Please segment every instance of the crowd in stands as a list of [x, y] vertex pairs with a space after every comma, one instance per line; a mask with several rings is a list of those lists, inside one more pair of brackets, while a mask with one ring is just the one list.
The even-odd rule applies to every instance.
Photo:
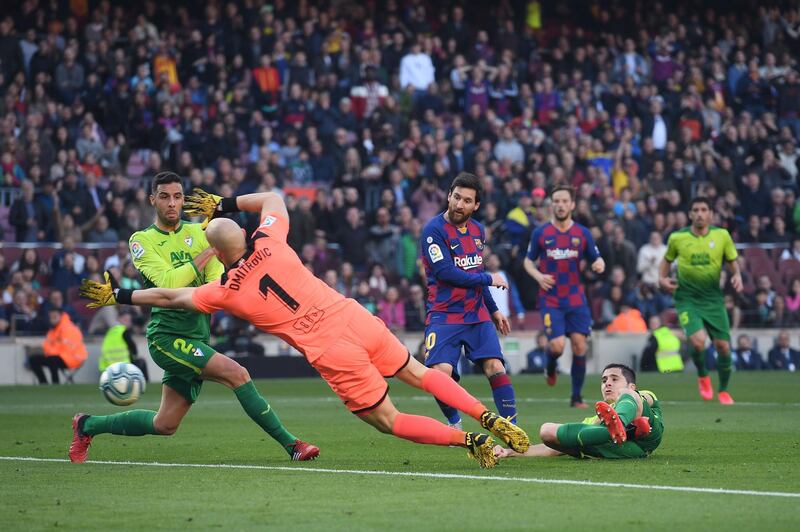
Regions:
[[184, 177], [187, 191], [196, 186], [226, 196], [264, 190], [284, 194], [291, 217], [290, 242], [313, 271], [342, 293], [352, 296], [397, 330], [423, 330], [425, 290], [417, 258], [419, 229], [443, 208], [449, 181], [462, 170], [478, 175], [484, 187], [478, 217], [487, 229], [486, 258], [515, 285], [500, 307], [520, 325], [537, 306], [536, 284], [520, 265], [532, 228], [550, 218], [547, 192], [554, 183], [569, 182], [577, 188], [576, 220], [590, 227], [608, 266], [604, 276], [585, 275], [596, 327], [606, 327], [625, 308], [673, 321], [670, 298], [657, 289], [657, 270], [668, 234], [687, 225], [687, 202], [697, 194], [713, 199], [716, 225], [727, 228], [741, 244], [746, 293], [725, 295], [733, 326], [786, 326], [800, 324], [800, 203], [797, 198], [800, 167], [800, 9], [796, 3], [740, 0], [698, 8], [697, 2], [507, 0], [471, 3], [386, 0], [381, 2], [249, 0], [199, 2], [20, 0], [0, 20], [0, 227], [7, 242], [59, 242], [64, 245], [46, 262], [30, 249], [12, 263], [0, 256], [0, 335], [8, 332], [10, 315], [18, 316], [16, 331], [43, 331], [50, 305], [70, 306], [63, 297], [85, 277], [98, 276], [109, 262], [80, 246], [106, 243], [115, 257], [110, 264], [127, 284], [139, 283], [123, 244], [132, 232], [153, 221], [147, 185], [154, 174], [169, 169]]

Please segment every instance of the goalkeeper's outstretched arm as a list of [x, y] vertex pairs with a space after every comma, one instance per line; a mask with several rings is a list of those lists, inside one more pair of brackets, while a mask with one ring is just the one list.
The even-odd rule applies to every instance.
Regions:
[[237, 207], [242, 211], [249, 212], [256, 212], [260, 213], [262, 219], [267, 212], [276, 213], [288, 218], [288, 213], [283, 198], [279, 195], [273, 192], [262, 192], [243, 195], [235, 198]]
[[[189, 310], [197, 312], [201, 312], [194, 305], [192, 297], [195, 288], [190, 287], [186, 288], [173, 289], [161, 288], [155, 288], [136, 290], [132, 290], [130, 296], [131, 301], [130, 304], [140, 306], [152, 306], [165, 308]], [[117, 301], [121, 304], [125, 301]]]

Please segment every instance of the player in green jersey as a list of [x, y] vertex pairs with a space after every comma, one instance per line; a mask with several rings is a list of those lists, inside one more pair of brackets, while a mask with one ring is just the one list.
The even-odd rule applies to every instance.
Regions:
[[[724, 262], [730, 274], [731, 285], [736, 292], [741, 292], [743, 288], [742, 277], [736, 260], [738, 255], [731, 237], [727, 230], [710, 225], [713, 215], [710, 200], [699, 196], [691, 201], [689, 216], [692, 225], [673, 233], [669, 236], [666, 254], [660, 266], [660, 285], [666, 292], [674, 293], [676, 312], [690, 344], [691, 354], [698, 371], [698, 386], [701, 397], [705, 400], [713, 400], [713, 391], [708, 371], [705, 366], [705, 351], [708, 335], [712, 339], [718, 355], [719, 392], [718, 399], [720, 403], [728, 405], [734, 402], [728, 390], [731, 372], [730, 325], [724, 303], [724, 296], [720, 284], [721, 271]], [[677, 260], [677, 280], [670, 278], [670, 264]]]
[[566, 454], [572, 456], [616, 459], [627, 458], [643, 458], [649, 456], [660, 444], [664, 430], [662, 413], [659, 401], [653, 392], [637, 389], [635, 371], [622, 364], [609, 364], [602, 370], [601, 389], [603, 400], [595, 405], [597, 416], [587, 418], [580, 423], [544, 423], [540, 429], [540, 436], [544, 443], [530, 446], [524, 455], [496, 445], [494, 450], [497, 457], [554, 457]]
[[[300, 440], [287, 431], [270, 405], [255, 387], [247, 370], [232, 359], [213, 350], [209, 345], [210, 317], [204, 314], [183, 310], [153, 308], [146, 335], [151, 357], [164, 371], [161, 401], [158, 411], [137, 409], [107, 416], [76, 414], [73, 420], [73, 440], [68, 454], [73, 462], [84, 462], [93, 436], [105, 433], [132, 436], [174, 434], [199, 394], [204, 379], [225, 385], [233, 391], [248, 416], [279, 443], [293, 460], [312, 460], [320, 454], [317, 447]], [[153, 179], [150, 200], [156, 211], [156, 219], [153, 225], [132, 235], [130, 239], [130, 250], [134, 265], [142, 276], [146, 287], [176, 288], [201, 285], [219, 279], [225, 270], [206, 240], [203, 225], [181, 221], [181, 212], [185, 201], [180, 177], [171, 172], [162, 172]]]

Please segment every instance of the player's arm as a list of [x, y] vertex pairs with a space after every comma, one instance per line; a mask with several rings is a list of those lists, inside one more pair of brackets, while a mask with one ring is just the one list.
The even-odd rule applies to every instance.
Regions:
[[555, 283], [555, 278], [551, 275], [542, 273], [537, 266], [537, 262], [541, 253], [541, 248], [539, 244], [540, 236], [540, 231], [536, 230], [531, 234], [531, 241], [526, 256], [523, 261], [523, 266], [525, 270], [537, 283], [545, 291], [551, 290]]
[[670, 276], [670, 270], [671, 264], [677, 257], [677, 248], [671, 235], [668, 240], [667, 251], [659, 266], [659, 286], [666, 292], [671, 293], [675, 291], [678, 285], [676, 280], [672, 279]]
[[737, 263], [738, 254], [730, 234], [726, 232], [727, 236], [724, 251], [724, 257], [727, 269], [730, 275], [732, 286], [737, 293], [741, 293], [743, 290], [743, 282], [738, 262]]
[[106, 270], [104, 281], [100, 282], [84, 279], [79, 290], [80, 296], [91, 301], [86, 307], [95, 308], [105, 306], [122, 304], [144, 306], [152, 306], [175, 309], [198, 311], [197, 307], [194, 305], [192, 296], [196, 288], [180, 288], [176, 289], [162, 288], [153, 288], [140, 290], [124, 289], [120, 288], [116, 280]]
[[184, 213], [193, 216], [197, 215], [206, 216], [201, 226], [204, 230], [210, 220], [220, 213], [247, 212], [260, 213], [262, 220], [267, 213], [276, 214], [288, 220], [288, 213], [283, 198], [278, 194], [270, 192], [255, 193], [226, 198], [208, 193], [201, 189], [195, 188], [192, 194], [185, 198]]
[[421, 235], [422, 245], [422, 253], [425, 253], [430, 264], [432, 273], [437, 279], [450, 285], [465, 288], [471, 288], [481, 286], [492, 286], [507, 288], [507, 282], [498, 274], [490, 274], [483, 272], [467, 272], [455, 266], [449, 247], [441, 236], [433, 231], [426, 231]]
[[155, 243], [143, 232], [133, 234], [130, 240], [130, 251], [134, 267], [155, 286], [166, 288], [179, 288], [188, 286], [200, 276], [200, 272], [215, 255], [215, 251], [211, 248], [207, 248], [192, 260], [179, 266], [174, 267], [155, 252]]
[[588, 258], [589, 258], [592, 271], [598, 274], [602, 274], [605, 270], [605, 262], [601, 255], [591, 232], [587, 229], [583, 228], [586, 241], [586, 247], [585, 251]]

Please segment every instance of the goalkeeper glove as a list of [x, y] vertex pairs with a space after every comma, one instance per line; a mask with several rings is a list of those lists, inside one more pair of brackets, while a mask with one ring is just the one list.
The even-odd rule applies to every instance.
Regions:
[[210, 220], [214, 218], [217, 213], [238, 212], [239, 210], [236, 204], [236, 198], [224, 198], [218, 195], [208, 193], [199, 188], [195, 188], [192, 194], [185, 198], [184, 211], [187, 215], [194, 216], [206, 216], [200, 227], [205, 230]]
[[81, 284], [79, 291], [80, 297], [91, 300], [91, 302], [87, 304], [87, 308], [97, 308], [119, 304], [132, 304], [131, 298], [133, 290], [120, 288], [115, 278], [111, 275], [109, 271], [104, 272], [104, 282], [100, 282], [84, 279]]

